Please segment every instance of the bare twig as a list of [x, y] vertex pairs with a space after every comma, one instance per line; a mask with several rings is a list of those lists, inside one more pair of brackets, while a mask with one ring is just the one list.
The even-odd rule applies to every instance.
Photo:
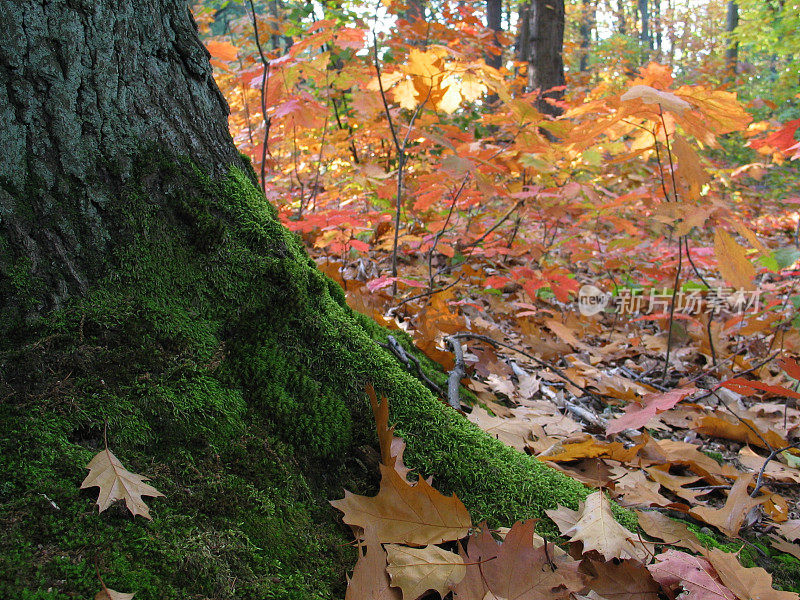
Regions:
[[453, 351], [455, 357], [454, 368], [450, 371], [448, 379], [448, 389], [447, 400], [449, 405], [456, 410], [461, 410], [461, 405], [459, 395], [460, 380], [466, 376], [466, 366], [464, 360], [463, 351], [459, 339], [454, 336], [445, 337], [447, 343]]
[[763, 477], [766, 469], [770, 461], [774, 459], [780, 453], [790, 449], [800, 447], [800, 442], [795, 442], [795, 443], [776, 449], [772, 449], [769, 455], [765, 460], [760, 470], [759, 471], [754, 489], [749, 496], [755, 498], [763, 485]]

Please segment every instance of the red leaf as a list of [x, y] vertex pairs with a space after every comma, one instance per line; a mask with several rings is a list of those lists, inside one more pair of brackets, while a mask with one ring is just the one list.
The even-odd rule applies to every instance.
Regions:
[[628, 405], [625, 410], [625, 414], [609, 422], [606, 430], [608, 435], [612, 435], [627, 429], [638, 429], [642, 427], [652, 418], [658, 414], [670, 409], [686, 397], [695, 392], [697, 388], [688, 388], [673, 390], [659, 394], [648, 394], [644, 396], [641, 404], [633, 403]]

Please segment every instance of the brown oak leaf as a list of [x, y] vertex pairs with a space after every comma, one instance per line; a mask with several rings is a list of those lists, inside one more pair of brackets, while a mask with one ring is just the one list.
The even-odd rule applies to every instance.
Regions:
[[91, 470], [79, 487], [83, 489], [98, 486], [100, 490], [96, 504], [99, 508], [99, 512], [103, 512], [116, 500], [124, 499], [127, 507], [134, 516], [141, 515], [147, 519], [152, 520], [147, 505], [142, 501], [142, 496], [164, 497], [163, 494], [145, 482], [149, 478], [127, 471], [110, 450], [106, 448], [95, 455], [85, 468]]
[[343, 519], [346, 524], [364, 529], [369, 526], [374, 527], [380, 542], [419, 545], [435, 544], [459, 539], [467, 535], [471, 526], [471, 520], [466, 508], [456, 496], [446, 497], [421, 478], [414, 487], [393, 469], [381, 463], [380, 468], [382, 476], [379, 493], [374, 497], [359, 496], [346, 491], [344, 499], [329, 502], [344, 513]]
[[391, 544], [387, 545], [388, 565], [387, 569], [392, 581], [392, 585], [401, 589], [403, 600], [415, 600], [423, 595], [427, 590], [435, 590], [443, 597], [459, 582], [464, 578], [466, 571], [463, 560], [459, 555], [434, 545], [430, 545], [420, 548]]

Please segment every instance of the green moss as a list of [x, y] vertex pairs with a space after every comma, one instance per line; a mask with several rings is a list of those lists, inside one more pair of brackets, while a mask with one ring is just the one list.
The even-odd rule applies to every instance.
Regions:
[[[439, 490], [458, 493], [476, 519], [500, 526], [527, 517], [544, 517], [544, 510], [562, 504], [575, 508], [589, 490], [547, 466], [492, 439], [442, 403], [375, 342], [389, 334], [347, 307], [340, 289], [316, 269], [297, 238], [285, 229], [246, 173], [235, 170], [222, 181], [211, 181], [189, 164], [152, 154], [141, 156], [137, 168], [103, 218], [117, 241], [100, 280], [87, 295], [37, 323], [17, 324], [16, 345], [0, 334], [0, 424], [0, 519], [10, 525], [0, 543], [0, 597], [55, 598], [92, 595], [97, 589], [95, 563], [109, 586], [122, 591], [137, 591], [137, 598], [340, 598], [346, 570], [356, 555], [347, 545], [349, 535], [326, 500], [342, 496], [342, 486], [360, 493], [375, 492], [375, 476], [350, 457], [355, 446], [377, 442], [363, 388], [368, 381], [391, 400], [392, 419], [408, 442], [407, 463], [434, 478]], [[151, 499], [153, 522], [133, 519], [120, 507], [96, 515], [92, 490], [78, 490], [86, 462], [101, 448], [105, 427], [112, 450], [129, 469], [147, 475], [167, 497]], [[444, 374], [421, 356], [429, 375], [444, 384]], [[633, 515], [615, 507], [619, 519], [631, 526]]]

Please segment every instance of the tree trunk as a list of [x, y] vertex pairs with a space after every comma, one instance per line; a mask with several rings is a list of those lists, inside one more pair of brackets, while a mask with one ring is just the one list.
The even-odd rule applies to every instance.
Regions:
[[[476, 519], [504, 526], [562, 504], [574, 509], [587, 492], [582, 485], [490, 437], [441, 402], [391, 354], [380, 347], [390, 333], [347, 307], [342, 289], [316, 269], [296, 237], [283, 228], [233, 144], [226, 123], [227, 107], [211, 76], [209, 62], [185, 3], [179, 0], [1, 0], [0, 5], [0, 104], [4, 158], [0, 165], [0, 517], [0, 597], [92, 597], [104, 584], [143, 600], [200, 596], [219, 598], [342, 598], [346, 570], [356, 559], [346, 532], [327, 500], [341, 496], [343, 486], [362, 494], [376, 490], [375, 471], [364, 461], [377, 442], [363, 388], [368, 381], [390, 399], [391, 421], [408, 441], [407, 464], [434, 477], [441, 491], [458, 493]], [[97, 515], [91, 491], [79, 489], [85, 465], [106, 443], [129, 470], [147, 475], [166, 498], [147, 499], [154, 519], [144, 524], [117, 507]], [[415, 350], [406, 335], [393, 334], [421, 360], [428, 376], [442, 384], [448, 376]]]
[[595, 8], [592, 0], [582, 0], [581, 20], [579, 29], [580, 37], [580, 52], [579, 69], [582, 73], [588, 69], [589, 57], [589, 51], [591, 44], [591, 38], [595, 23]]
[[638, 0], [638, 9], [640, 17], [641, 28], [640, 33], [640, 40], [644, 55], [654, 48], [650, 31], [650, 17], [649, 4], [648, 0]]
[[502, 31], [502, 0], [486, 0], [487, 16], [487, 27], [494, 32], [492, 40], [493, 46], [501, 51], [498, 53], [487, 53], [486, 64], [498, 69], [502, 66], [502, 48], [498, 36]]
[[738, 65], [738, 42], [732, 37], [738, 25], [739, 19], [739, 14], [738, 3], [734, 0], [729, 0], [727, 3], [726, 20], [725, 27], [727, 43], [725, 54], [727, 78], [731, 81], [735, 79]]
[[528, 64], [528, 90], [540, 89], [540, 95], [536, 105], [538, 110], [551, 115], [559, 115], [563, 111], [558, 107], [547, 100], [557, 100], [563, 97], [563, 90], [553, 90], [565, 85], [563, 57], [563, 39], [565, 20], [564, 0], [530, 0], [525, 6], [526, 13], [520, 21], [520, 42], [518, 46]]
[[[0, 164], [0, 231], [6, 248], [0, 254], [0, 290], [10, 297], [10, 273], [24, 265], [36, 287], [23, 297], [24, 306], [12, 299], [0, 308], [0, 317], [57, 308], [69, 294], [87, 291], [90, 284], [101, 274], [105, 256], [110, 252], [116, 233], [106, 216], [122, 178], [131, 173], [133, 155], [148, 145], [192, 158], [216, 175], [240, 161], [226, 126], [227, 105], [212, 78], [207, 52], [197, 37], [194, 22], [184, 2], [122, 2], [119, 6], [86, 1], [80, 8], [69, 9], [65, 2], [49, 6], [3, 2], [0, 23], [4, 36], [0, 50], [0, 108], [3, 124], [0, 135], [5, 157]], [[34, 185], [36, 195], [25, 193]]]

